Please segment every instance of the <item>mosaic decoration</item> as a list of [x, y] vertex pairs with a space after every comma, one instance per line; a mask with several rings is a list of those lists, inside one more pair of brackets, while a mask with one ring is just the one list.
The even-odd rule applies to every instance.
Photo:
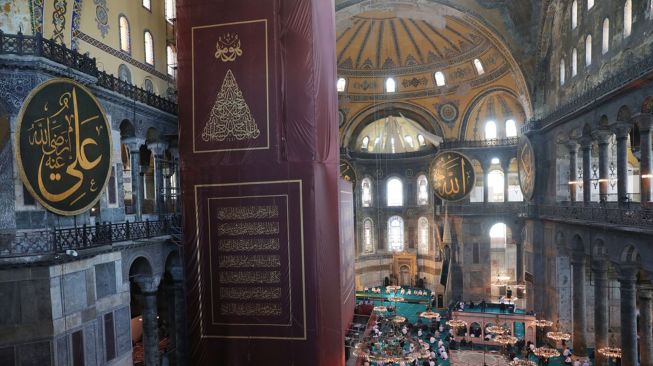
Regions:
[[54, 25], [53, 40], [61, 44], [64, 44], [64, 33], [66, 20], [67, 4], [67, 0], [55, 0], [54, 5], [52, 24]]
[[376, 89], [377, 85], [376, 81], [365, 80], [362, 82], [356, 81], [351, 85], [356, 89], [360, 89], [365, 91], [369, 89]]
[[473, 188], [475, 180], [475, 174], [471, 162], [467, 157], [460, 153], [452, 151], [437, 153], [430, 166], [429, 171], [429, 176], [436, 195], [441, 199], [447, 201], [457, 201], [463, 199], [470, 193]]
[[95, 20], [97, 27], [100, 31], [102, 37], [105, 38], [110, 28], [108, 20], [108, 16], [109, 10], [106, 4], [106, 0], [93, 0], [96, 6], [95, 13]]
[[73, 11], [72, 15], [71, 36], [71, 49], [78, 50], [78, 39], [77, 39], [79, 31], [81, 18], [82, 8], [82, 0], [73, 0]]
[[403, 79], [402, 84], [404, 88], [411, 87], [415, 88], [421, 86], [426, 86], [428, 82], [428, 80], [424, 77], [418, 79], [417, 77], [413, 77], [412, 79]]
[[449, 124], [451, 124], [455, 122], [458, 116], [458, 110], [456, 106], [452, 103], [448, 103], [444, 104], [441, 104], [437, 109], [441, 119], [448, 123]]
[[345, 181], [350, 182], [355, 186], [356, 184], [357, 179], [356, 178], [356, 174], [354, 169], [348, 161], [342, 159], [341, 158], [339, 168], [340, 166], [340, 175]]
[[42, 33], [43, 29], [43, 6], [44, 8], [43, 0], [30, 0], [30, 11], [32, 16], [31, 21], [31, 25], [33, 34]]
[[104, 111], [95, 97], [83, 85], [68, 79], [51, 79], [39, 85], [30, 93], [20, 112], [16, 128], [16, 159], [21, 179], [30, 194], [47, 209], [61, 215], [76, 215], [87, 211], [98, 201], [108, 182], [111, 169], [111, 132]]
[[7, 101], [9, 105], [13, 107], [16, 111], [20, 109], [26, 96], [33, 87], [43, 81], [45, 79], [27, 74], [21, 74], [11, 73], [9, 74], [0, 74], [0, 99]]
[[520, 187], [525, 198], [529, 200], [532, 198], [534, 191], [536, 170], [535, 165], [534, 152], [530, 141], [526, 136], [522, 136], [518, 148], [518, 168]]

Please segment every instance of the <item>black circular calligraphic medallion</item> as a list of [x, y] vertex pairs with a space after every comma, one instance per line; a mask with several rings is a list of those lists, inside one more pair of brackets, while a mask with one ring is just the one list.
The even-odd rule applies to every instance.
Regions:
[[352, 183], [355, 187], [356, 181], [356, 175], [355, 171], [351, 165], [347, 160], [342, 159], [341, 158], [339, 168], [340, 166], [340, 174], [343, 179], [347, 181]]
[[37, 86], [26, 99], [19, 115], [16, 130], [16, 154], [20, 176], [28, 191], [47, 209], [61, 215], [75, 215], [89, 210], [99, 199], [109, 179], [111, 164], [111, 130], [102, 107], [88, 89], [76, 82], [68, 79], [51, 79]]
[[450, 201], [457, 201], [463, 199], [470, 193], [474, 186], [475, 182], [475, 175], [473, 166], [470, 160], [464, 155], [454, 151], [445, 151], [437, 154], [434, 158], [430, 165], [429, 172], [429, 177], [435, 192], [436, 196], [443, 200]]
[[520, 186], [523, 195], [526, 200], [531, 200], [534, 192], [536, 171], [534, 153], [530, 140], [526, 136], [522, 136], [518, 148], [518, 170]]

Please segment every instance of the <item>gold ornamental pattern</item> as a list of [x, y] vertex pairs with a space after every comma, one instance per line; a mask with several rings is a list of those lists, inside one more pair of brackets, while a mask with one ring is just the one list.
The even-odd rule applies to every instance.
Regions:
[[226, 74], [219, 92], [210, 113], [209, 118], [202, 132], [202, 139], [207, 142], [237, 141], [246, 140], [253, 140], [259, 137], [260, 131], [231, 70], [229, 69]]
[[218, 219], [223, 220], [233, 220], [256, 219], [278, 218], [279, 215], [278, 206], [270, 205], [259, 205], [255, 206], [227, 207], [220, 207], [218, 210]]
[[474, 186], [475, 182], [475, 176], [473, 167], [470, 160], [464, 155], [454, 151], [445, 151], [436, 155], [432, 162], [429, 170], [429, 174], [435, 193], [440, 199], [448, 201], [457, 201], [463, 199], [470, 193]]
[[281, 277], [281, 271], [224, 271], [219, 273], [219, 279], [221, 283], [226, 284], [273, 284], [280, 283]]

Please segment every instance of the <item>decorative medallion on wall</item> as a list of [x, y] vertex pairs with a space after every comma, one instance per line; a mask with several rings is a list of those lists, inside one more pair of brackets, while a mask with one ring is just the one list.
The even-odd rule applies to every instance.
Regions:
[[382, 169], [377, 169], [376, 172], [376, 177], [378, 178], [382, 178], [384, 175], [384, 173]]
[[531, 200], [534, 192], [535, 182], [536, 168], [533, 149], [530, 141], [526, 136], [522, 136], [518, 148], [518, 170], [520, 186], [522, 193], [527, 200]]
[[447, 104], [442, 104], [437, 107], [437, 109], [441, 119], [445, 121], [447, 124], [452, 125], [456, 120], [458, 116], [458, 110], [455, 104], [451, 103], [445, 103]]
[[407, 169], [405, 172], [405, 176], [409, 178], [413, 177], [414, 175], [414, 171], [411, 169]]
[[426, 86], [428, 82], [428, 80], [424, 77], [418, 79], [417, 77], [413, 77], [412, 79], [403, 79], [402, 84], [404, 88], [406, 88], [411, 87], [416, 88], [420, 86]]
[[108, 15], [109, 11], [106, 4], [106, 0], [93, 0], [96, 6], [95, 13], [96, 13], [95, 18], [96, 23], [97, 27], [100, 31], [102, 37], [105, 38], [110, 28], [108, 21]]
[[37, 86], [26, 99], [19, 114], [16, 130], [16, 158], [20, 176], [27, 190], [48, 210], [63, 215], [75, 215], [89, 210], [100, 198], [108, 181], [111, 168], [111, 134], [104, 110], [91, 92], [82, 85], [69, 79], [51, 79]]
[[355, 169], [352, 166], [347, 160], [341, 159], [340, 162], [340, 175], [345, 181], [350, 182], [355, 186], [357, 181]]
[[64, 44], [64, 34], [66, 19], [67, 8], [67, 4], [66, 0], [54, 0], [54, 7], [52, 23], [54, 25], [53, 40], [58, 43]]
[[441, 199], [447, 201], [457, 201], [463, 199], [470, 193], [474, 186], [475, 180], [475, 175], [473, 167], [470, 160], [462, 154], [454, 151], [439, 152], [434, 158], [429, 167], [429, 176], [436, 195]]

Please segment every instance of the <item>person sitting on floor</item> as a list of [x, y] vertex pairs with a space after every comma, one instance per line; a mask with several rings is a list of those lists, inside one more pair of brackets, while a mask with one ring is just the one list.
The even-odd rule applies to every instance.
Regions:
[[564, 362], [565, 365], [572, 365], [572, 360], [570, 356], [566, 356]]

